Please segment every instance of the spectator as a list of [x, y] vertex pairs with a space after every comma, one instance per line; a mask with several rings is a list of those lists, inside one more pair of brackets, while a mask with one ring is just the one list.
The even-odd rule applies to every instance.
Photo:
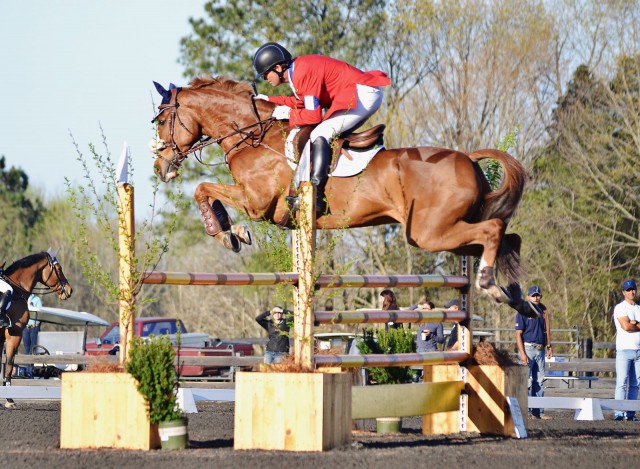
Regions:
[[[28, 309], [30, 314], [30, 318], [25, 328], [23, 329], [22, 338], [25, 350], [25, 354], [29, 355], [32, 354], [34, 348], [37, 344], [37, 340], [40, 328], [40, 322], [31, 317], [36, 310], [34, 309], [42, 307], [42, 301], [37, 295], [31, 294], [28, 299]], [[26, 374], [28, 378], [33, 378], [33, 363], [27, 366]]]
[[[459, 350], [458, 334], [460, 326], [456, 321], [453, 326], [450, 334], [449, 339], [445, 348], [448, 351], [452, 351]], [[455, 311], [459, 311], [459, 303], [458, 299], [453, 299], [444, 305], [445, 309]]]
[[[438, 351], [438, 344], [444, 344], [444, 338], [442, 322], [434, 323], [428, 322], [426, 323], [418, 324], [418, 331], [416, 341], [417, 347], [417, 353]], [[416, 308], [419, 311], [431, 311], [435, 306], [432, 302], [421, 299]], [[419, 382], [423, 374], [423, 369], [419, 369], [415, 375], [414, 380], [415, 382]]]
[[[429, 322], [420, 324], [419, 325], [417, 337], [417, 352], [429, 352], [438, 350], [438, 344], [443, 344], [444, 340], [443, 327], [441, 322]], [[431, 310], [435, 307], [433, 303], [428, 301], [423, 302], [418, 304], [417, 310], [422, 311], [427, 311]]]
[[[521, 361], [529, 366], [529, 396], [544, 397], [543, 383], [545, 376], [545, 355], [549, 359], [553, 356], [550, 333], [550, 320], [547, 309], [541, 302], [541, 289], [537, 286], [531, 286], [528, 291], [528, 299], [543, 315], [539, 317], [525, 317], [519, 311], [516, 315], [515, 323], [516, 335], [516, 342]], [[539, 408], [529, 409], [529, 418], [548, 419]]]
[[269, 339], [266, 348], [264, 359], [264, 364], [274, 364], [281, 363], [285, 356], [289, 354], [289, 339], [288, 334], [290, 329], [290, 325], [285, 317], [283, 309], [279, 306], [275, 306], [270, 310], [265, 311], [256, 317], [256, 321], [268, 332]]
[[[623, 301], [614, 307], [613, 318], [616, 328], [616, 377], [615, 400], [636, 400], [638, 396], [638, 391], [640, 384], [640, 331], [638, 323], [640, 319], [640, 307], [635, 301], [637, 287], [634, 280], [625, 280], [622, 285]], [[614, 420], [625, 420], [637, 421], [634, 411], [615, 411]]]
[[[382, 309], [386, 311], [396, 311], [400, 309], [397, 304], [397, 300], [395, 294], [392, 290], [386, 289], [381, 292], [380, 296], [383, 298], [383, 302]], [[401, 324], [397, 323], [393, 321], [389, 321], [385, 326], [385, 332], [390, 327], [396, 329], [401, 327]]]

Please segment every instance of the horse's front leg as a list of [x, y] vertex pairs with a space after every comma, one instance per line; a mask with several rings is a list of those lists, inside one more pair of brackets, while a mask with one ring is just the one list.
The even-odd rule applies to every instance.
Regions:
[[252, 241], [251, 234], [247, 227], [243, 225], [234, 224], [223, 204], [226, 203], [249, 212], [244, 194], [241, 188], [234, 186], [206, 183], [202, 183], [197, 186], [194, 196], [204, 222], [205, 231], [211, 236], [217, 239], [223, 246], [236, 252], [240, 252], [241, 246], [240, 242], [250, 245]]

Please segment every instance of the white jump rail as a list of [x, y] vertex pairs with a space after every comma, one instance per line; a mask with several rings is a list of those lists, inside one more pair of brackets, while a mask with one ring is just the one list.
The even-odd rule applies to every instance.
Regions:
[[528, 408], [557, 409], [575, 409], [574, 420], [604, 420], [602, 410], [640, 411], [640, 401], [636, 400], [622, 400], [572, 397], [528, 397]]

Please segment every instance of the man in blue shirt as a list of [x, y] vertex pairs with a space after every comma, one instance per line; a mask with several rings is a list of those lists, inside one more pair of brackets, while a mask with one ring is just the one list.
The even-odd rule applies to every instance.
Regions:
[[[529, 366], [529, 396], [544, 397], [543, 381], [545, 376], [545, 357], [552, 358], [552, 350], [550, 334], [550, 323], [547, 309], [541, 302], [541, 289], [537, 286], [531, 286], [528, 291], [528, 299], [538, 310], [542, 312], [542, 316], [533, 318], [517, 313], [515, 321], [516, 341], [521, 361]], [[539, 409], [529, 409], [530, 417], [547, 419]]]

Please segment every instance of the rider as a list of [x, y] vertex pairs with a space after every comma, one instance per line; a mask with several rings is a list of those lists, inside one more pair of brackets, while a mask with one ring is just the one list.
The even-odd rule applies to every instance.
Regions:
[[5, 281], [0, 277], [0, 328], [5, 328], [11, 326], [11, 322], [7, 315], [7, 311], [11, 304], [11, 299], [13, 291], [12, 287]]
[[[254, 55], [253, 64], [258, 76], [266, 80], [275, 87], [288, 82], [295, 96], [273, 96], [257, 95], [256, 98], [269, 101], [278, 105], [273, 112], [273, 117], [279, 120], [288, 120], [291, 128], [307, 125], [316, 125], [303, 151], [300, 160], [299, 173], [295, 176], [299, 180], [307, 180], [306, 173], [301, 173], [311, 160], [311, 182], [317, 188], [316, 207], [317, 212], [326, 212], [324, 190], [327, 180], [332, 155], [330, 145], [331, 140], [339, 135], [357, 128], [379, 109], [382, 102], [382, 91], [378, 88], [392, 84], [386, 73], [378, 70], [364, 72], [342, 61], [322, 55], [307, 55], [293, 58], [289, 51], [276, 42], [268, 42], [260, 47]], [[292, 140], [297, 132], [291, 132], [287, 140]]]

